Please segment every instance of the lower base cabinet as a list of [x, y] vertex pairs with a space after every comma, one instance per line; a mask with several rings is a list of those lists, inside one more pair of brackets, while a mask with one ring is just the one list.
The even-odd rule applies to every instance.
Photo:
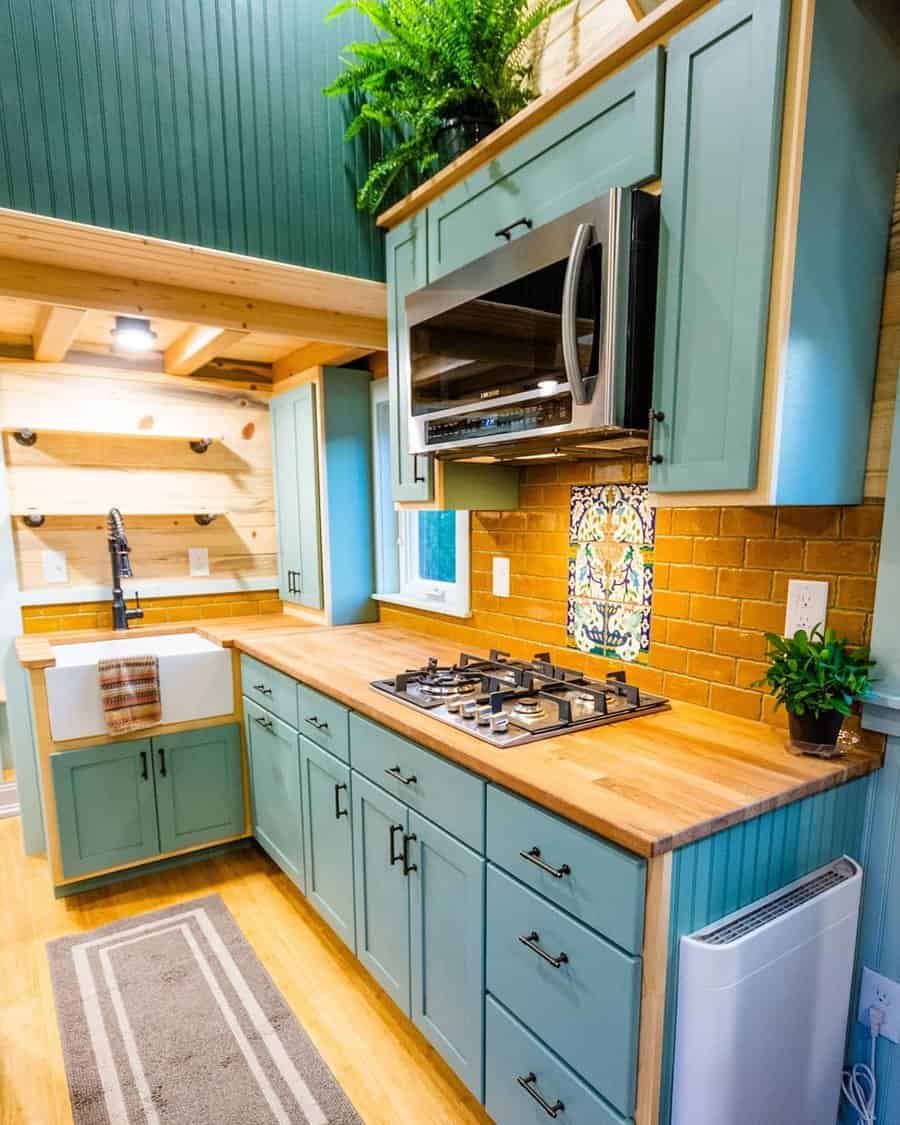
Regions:
[[146, 859], [242, 835], [244, 828], [244, 798], [239, 728], [234, 723], [164, 736], [111, 743], [51, 754], [51, 765], [63, 875], [66, 879], [93, 874]]
[[300, 758], [297, 732], [287, 724], [245, 698], [246, 735], [250, 765], [253, 831], [255, 838], [271, 857], [305, 893], [306, 886], [304, 873]]
[[548, 1117], [557, 1118], [569, 1125], [630, 1125], [631, 1119], [624, 1118], [579, 1078], [539, 1040], [489, 995], [486, 1000], [486, 1032], [485, 1107], [496, 1125], [543, 1125]]
[[303, 805], [304, 850], [306, 891], [309, 900], [326, 921], [352, 950], [356, 950], [353, 890], [353, 855], [350, 786], [350, 769], [328, 752], [321, 749], [310, 740], [300, 736], [301, 786]]

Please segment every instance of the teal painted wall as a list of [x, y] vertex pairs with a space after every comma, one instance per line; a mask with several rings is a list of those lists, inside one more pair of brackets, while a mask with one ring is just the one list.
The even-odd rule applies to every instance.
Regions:
[[367, 158], [365, 139], [355, 146], [344, 145], [345, 106], [319, 92], [337, 71], [339, 50], [349, 41], [367, 37], [367, 24], [354, 13], [327, 25], [322, 21], [333, 0], [37, 0], [0, 0], [0, 205], [43, 214], [364, 277], [383, 279], [383, 240], [370, 217], [357, 214], [353, 197]]
[[776, 890], [844, 853], [861, 861], [870, 779], [864, 778], [766, 814], [674, 852], [673, 861], [663, 1071], [663, 1088], [659, 1125], [670, 1123], [680, 938]]

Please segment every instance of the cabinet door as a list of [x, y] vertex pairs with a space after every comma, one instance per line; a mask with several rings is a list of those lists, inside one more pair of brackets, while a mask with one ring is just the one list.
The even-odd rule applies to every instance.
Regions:
[[416, 813], [410, 812], [408, 854], [415, 869], [410, 871], [411, 950], [411, 1012], [414, 1022], [480, 1100], [483, 1092], [484, 894], [485, 862], [480, 856]]
[[253, 831], [256, 839], [264, 849], [304, 892], [303, 850], [299, 738], [292, 728], [245, 699], [246, 733], [250, 762]]
[[670, 39], [667, 59], [656, 355], [653, 406], [665, 415], [655, 429], [655, 452], [662, 460], [651, 468], [650, 489], [663, 492], [745, 489], [756, 485], [780, 136], [788, 0], [724, 0]]
[[433, 464], [431, 456], [410, 454], [408, 426], [410, 392], [409, 377], [410, 364], [404, 302], [406, 294], [426, 284], [426, 216], [424, 212], [388, 233], [387, 237], [389, 368], [389, 396], [391, 409], [390, 424], [391, 471], [393, 501], [431, 501], [433, 494]]
[[404, 873], [403, 840], [408, 828], [408, 812], [404, 805], [354, 771], [352, 775], [353, 843], [357, 955], [363, 964], [406, 1014], [410, 1013], [410, 958], [408, 877]]
[[159, 846], [150, 739], [143, 739], [51, 754], [51, 764], [63, 874], [67, 879], [127, 864], [158, 854]]
[[163, 852], [174, 851], [241, 835], [244, 830], [244, 806], [240, 735], [238, 724], [226, 724], [152, 739], [160, 845]]
[[312, 382], [272, 399], [271, 407], [275, 495], [279, 548], [280, 597], [313, 608], [322, 608], [321, 540], [320, 532], [316, 388]]
[[300, 737], [302, 778], [301, 785], [304, 804], [304, 848], [306, 887], [308, 898], [322, 916], [351, 949], [355, 950], [352, 831], [350, 780], [350, 770], [346, 765], [305, 737]]

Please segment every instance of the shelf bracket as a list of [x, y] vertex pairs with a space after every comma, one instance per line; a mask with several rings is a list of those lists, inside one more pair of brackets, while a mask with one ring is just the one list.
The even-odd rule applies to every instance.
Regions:
[[217, 514], [206, 512], [204, 513], [196, 513], [193, 518], [196, 524], [203, 527], [208, 526], [217, 518]]
[[202, 454], [206, 452], [213, 443], [213, 438], [203, 438], [201, 439], [193, 440], [189, 443], [191, 450], [197, 454]]
[[27, 509], [23, 517], [24, 522], [28, 527], [35, 528], [41, 527], [45, 521], [45, 516], [35, 508]]
[[35, 445], [37, 441], [37, 434], [33, 429], [23, 428], [13, 432], [14, 439], [19, 444], [23, 446], [28, 447]]

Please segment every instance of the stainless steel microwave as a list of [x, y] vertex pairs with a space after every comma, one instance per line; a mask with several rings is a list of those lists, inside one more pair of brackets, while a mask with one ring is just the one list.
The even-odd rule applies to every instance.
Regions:
[[409, 378], [410, 451], [464, 459], [516, 459], [607, 443], [626, 433], [646, 437], [651, 394], [659, 232], [659, 198], [646, 192], [617, 189], [535, 230], [527, 217], [512, 226], [528, 230], [514, 238], [512, 227], [496, 232], [503, 243], [484, 256], [406, 297], [407, 342], [404, 378]]

